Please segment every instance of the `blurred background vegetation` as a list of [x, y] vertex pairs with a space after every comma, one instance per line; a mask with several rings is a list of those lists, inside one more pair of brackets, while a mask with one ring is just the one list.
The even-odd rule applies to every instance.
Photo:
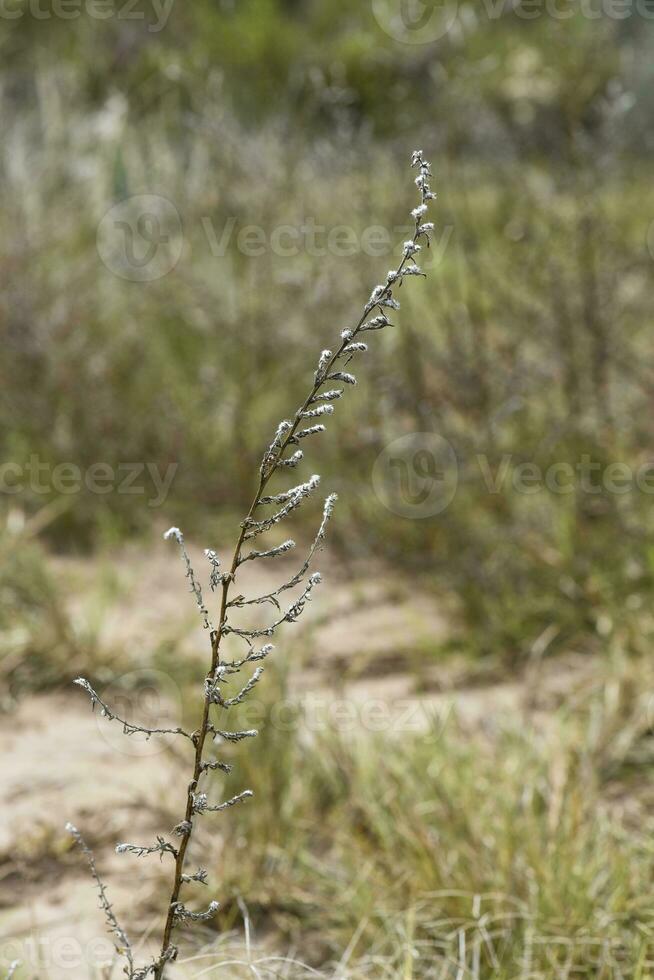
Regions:
[[[398, 246], [413, 198], [406, 162], [411, 149], [420, 144], [433, 162], [439, 196], [429, 279], [404, 292], [398, 328], [374, 340], [357, 388], [310, 463], [342, 497], [334, 544], [346, 555], [384, 557], [424, 579], [435, 595], [456, 595], [467, 649], [512, 660], [526, 656], [552, 622], [557, 626], [551, 646], [591, 649], [610, 636], [636, 648], [651, 638], [654, 564], [650, 494], [512, 492], [511, 471], [522, 462], [577, 464], [585, 453], [598, 463], [647, 467], [651, 455], [654, 370], [650, 324], [653, 260], [647, 245], [654, 204], [651, 174], [654, 26], [646, 15], [588, 17], [573, 5], [564, 19], [519, 3], [493, 9], [462, 1], [452, 30], [429, 44], [402, 44], [384, 26], [383, 5], [334, 0], [205, 0], [172, 4], [164, 24], [148, 2], [130, 9], [130, 17], [37, 17], [18, 0], [0, 35], [2, 345], [1, 458], [23, 467], [33, 455], [48, 466], [141, 463], [178, 467], [168, 498], [160, 509], [148, 506], [148, 495], [34, 492], [2, 494], [5, 525], [20, 528], [49, 506], [38, 540], [62, 552], [90, 549], [175, 522], [204, 541], [222, 542], [250, 497], [256, 464], [274, 420], [291, 412], [307, 385], [315, 353], [349, 323], [392, 258], [360, 247], [365, 229], [379, 225]], [[459, 459], [459, 491], [446, 512], [415, 521], [389, 513], [373, 492], [373, 462], [389, 441], [414, 430], [447, 437]], [[136, 194], [160, 194], [175, 205], [184, 232], [181, 256], [170, 274], [146, 283], [122, 279], [101, 261], [95, 245], [99, 222], [112, 205]], [[244, 254], [237, 233], [249, 224], [262, 228], [267, 240], [280, 225], [299, 227], [309, 219], [329, 230], [344, 225], [356, 232], [352, 251]], [[9, 621], [29, 601], [8, 560], [3, 563], [3, 616]], [[508, 477], [497, 494], [480, 477], [479, 453], [493, 474], [509, 456]]]
[[[654, 357], [651, 320], [654, 261], [654, 6], [585, 6], [460, 0], [450, 29], [424, 44], [397, 41], [398, 0], [203, 0], [113, 5], [111, 16], [48, 16], [48, 0], [5, 0], [0, 13], [0, 480], [0, 707], [20, 711], [22, 694], [65, 686], [80, 672], [127, 689], [135, 668], [156, 667], [179, 685], [188, 717], [194, 716], [203, 653], [177, 562], [154, 543], [165, 526], [180, 525], [194, 543], [227, 548], [250, 499], [260, 456], [278, 420], [292, 412], [306, 392], [318, 352], [349, 326], [400, 250], [416, 195], [407, 161], [422, 146], [435, 173], [435, 242], [421, 260], [430, 275], [403, 288], [395, 327], [373, 337], [354, 388], [298, 474], [318, 473], [341, 498], [329, 537], [334, 603], [319, 610], [342, 630], [321, 667], [330, 696], [356, 672], [359, 639], [369, 672], [358, 677], [366, 691], [395, 670], [411, 677], [411, 695], [479, 694], [480, 715], [398, 737], [267, 728], [253, 748], [239, 749], [233, 792], [252, 785], [258, 800], [209, 837], [211, 878], [221, 882], [222, 927], [240, 929], [239, 890], [274, 950], [292, 948], [317, 968], [333, 961], [351, 978], [435, 976], [435, 960], [470, 963], [469, 977], [514, 977], [531, 963], [534, 978], [653, 976], [652, 841], [654, 518]], [[443, 436], [456, 454], [459, 488], [446, 510], [416, 519], [387, 509], [374, 481], [375, 463], [388, 445], [412, 432]], [[112, 263], [99, 232], [109, 211], [136, 194], [167, 200], [176, 261], [169, 273], [142, 283]], [[0, 855], [3, 915], [58, 869], [78, 873], [62, 839], [62, 821], [29, 785], [37, 818]], [[96, 465], [176, 468], [169, 492], [160, 502], [146, 473], [136, 479], [145, 492], [61, 493], [52, 485], [54, 467], [72, 464], [84, 474]], [[293, 637], [268, 679], [270, 709], [291, 693], [325, 637], [316, 631]], [[576, 478], [571, 493], [515, 489], [523, 464], [579, 466], [592, 465], [595, 491]], [[116, 835], [101, 805], [87, 820], [93, 845], [113, 846]], [[373, 619], [384, 633], [393, 614], [403, 640], [376, 661]], [[616, 463], [643, 477], [616, 493], [600, 481]], [[178, 799], [147, 800], [160, 829], [178, 819]], [[61, 704], [55, 700], [46, 734], [60, 757]], [[315, 529], [316, 512], [309, 505], [294, 518], [299, 538]], [[276, 233], [314, 226], [288, 254]], [[42, 471], [15, 493], [11, 482], [36, 461]], [[92, 768], [109, 785], [113, 766], [106, 755]], [[47, 697], [21, 724], [47, 721]], [[500, 696], [510, 682], [521, 685], [512, 709]], [[80, 785], [71, 780], [61, 794], [78, 800]], [[243, 237], [254, 226], [264, 245]]]

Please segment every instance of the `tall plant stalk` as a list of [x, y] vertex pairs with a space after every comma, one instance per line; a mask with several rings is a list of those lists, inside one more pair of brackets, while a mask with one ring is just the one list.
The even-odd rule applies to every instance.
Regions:
[[[244, 551], [248, 543], [283, 521], [319, 486], [319, 476], [271, 496], [264, 493], [274, 473], [298, 466], [304, 451], [295, 448], [305, 439], [325, 430], [322, 420], [332, 414], [345, 389], [329, 385], [356, 385], [355, 376], [340, 368], [368, 348], [361, 335], [391, 326], [386, 311], [400, 309], [393, 293], [408, 276], [423, 275], [415, 259], [425, 243], [428, 248], [434, 224], [424, 221], [429, 201], [435, 197], [430, 186], [431, 170], [421, 151], [414, 151], [410, 165], [418, 170], [415, 182], [421, 199], [411, 213], [416, 225], [411, 239], [404, 243], [400, 264], [388, 273], [385, 282], [375, 286], [355, 327], [343, 330], [336, 351], [322, 350], [311, 389], [292, 419], [282, 420], [261, 462], [257, 488], [240, 530], [227, 572], [220, 571], [220, 561], [214, 551], [204, 552], [210, 566], [209, 585], [221, 594], [217, 624], [212, 622], [179, 528], [171, 528], [164, 537], [177, 539], [185, 565], [190, 587], [210, 637], [211, 661], [205, 680], [201, 722], [193, 733], [179, 728], [148, 728], [117, 716], [83, 677], [76, 680], [106, 717], [122, 724], [125, 735], [140, 733], [148, 737], [170, 733], [188, 739], [194, 747], [193, 768], [187, 788], [185, 814], [169, 836], [180, 839], [177, 844], [158, 836], [154, 845], [119, 844], [116, 851], [141, 856], [154, 854], [171, 856], [174, 863], [173, 878], [158, 957], [145, 967], [135, 967], [130, 941], [116, 919], [91, 854], [78, 830], [69, 824], [68, 829], [87, 857], [110, 931], [115, 935], [117, 951], [126, 959], [124, 974], [132, 980], [145, 980], [149, 975], [161, 980], [179, 952], [172, 935], [177, 926], [211, 919], [220, 906], [213, 900], [205, 911], [193, 912], [180, 901], [184, 885], [206, 884], [208, 874], [203, 867], [189, 874], [186, 870], [187, 852], [193, 836], [195, 820], [204, 813], [225, 810], [253, 796], [249, 789], [219, 804], [210, 804], [204, 792], [197, 792], [203, 776], [214, 770], [231, 771], [229, 763], [205, 756], [206, 740], [234, 742], [257, 735], [256, 731], [222, 731], [212, 722], [212, 706], [227, 709], [244, 701], [260, 679], [263, 669], [260, 664], [274, 648], [268, 643], [256, 650], [254, 640], [272, 636], [281, 623], [297, 621], [321, 576], [317, 571], [306, 577], [316, 551], [320, 548], [337, 497], [332, 494], [325, 499], [322, 520], [304, 563], [291, 578], [267, 594], [250, 599], [229, 597], [240, 566], [248, 561], [278, 557], [295, 547], [291, 539], [268, 549]], [[279, 612], [276, 620], [260, 630], [238, 627], [229, 619], [234, 610], [263, 604], [270, 604]], [[221, 659], [222, 642], [231, 632], [247, 644], [246, 656], [234, 662]], [[230, 679], [250, 663], [258, 666], [238, 693], [230, 698], [223, 692]], [[284, 612], [278, 597], [303, 582], [303, 591]], [[266, 517], [258, 509], [272, 506], [280, 508]]]

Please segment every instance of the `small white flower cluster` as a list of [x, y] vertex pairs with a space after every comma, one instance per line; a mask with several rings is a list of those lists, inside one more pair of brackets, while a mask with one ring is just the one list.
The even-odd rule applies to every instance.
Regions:
[[219, 910], [220, 906], [219, 902], [214, 900], [210, 904], [207, 910], [203, 912], [192, 912], [181, 902], [172, 903], [173, 919], [175, 924], [183, 924], [191, 922], [196, 922], [207, 921], [213, 918]]
[[223, 582], [223, 576], [219, 571], [220, 561], [215, 551], [211, 549], [205, 549], [204, 554], [211, 566], [211, 571], [209, 577], [209, 582], [212, 593]]
[[363, 323], [360, 328], [360, 332], [372, 330], [377, 330], [382, 329], [391, 324], [390, 322], [384, 313], [380, 313], [380, 314]]
[[325, 426], [322, 424], [315, 424], [315, 425], [296, 431], [289, 441], [295, 444], [300, 440], [312, 435], [321, 433], [325, 431]]
[[326, 349], [321, 352], [319, 359], [318, 366], [314, 376], [317, 383], [321, 382], [324, 378], [331, 362], [333, 358], [333, 354], [331, 350]]
[[[205, 628], [213, 633], [214, 628], [210, 620], [208, 611], [204, 603], [201, 588], [195, 577], [194, 571], [188, 554], [185, 547], [184, 536], [178, 527], [171, 527], [164, 534], [164, 540], [169, 540], [173, 538], [177, 541], [180, 547], [181, 553], [186, 566], [186, 574], [190, 584], [190, 590], [194, 594], [198, 608], [203, 619]], [[215, 574], [217, 566], [212, 560], [212, 574]]]
[[279, 523], [301, 504], [311, 491], [303, 488], [307, 485], [301, 485], [294, 494], [289, 493], [286, 497], [284, 505], [281, 509], [272, 515], [262, 520], [256, 520], [247, 517], [243, 523], [244, 531], [243, 540], [249, 540], [270, 529], [275, 525]]
[[254, 794], [250, 790], [246, 790], [218, 805], [213, 805], [209, 804], [206, 793], [192, 794], [192, 812], [199, 814], [209, 812], [221, 812], [247, 799], [251, 798]]
[[[328, 375], [327, 380], [333, 380], [342, 382], [351, 385], [356, 385], [357, 382], [355, 376], [347, 372], [337, 371]], [[344, 349], [344, 353], [357, 349], [352, 345], [347, 345]]]
[[433, 177], [430, 164], [424, 157], [422, 150], [415, 150], [412, 156], [411, 166], [420, 170], [415, 179], [415, 183], [421, 195], [421, 203], [411, 213], [417, 224], [416, 232], [417, 236], [424, 235], [428, 237], [434, 228], [433, 223], [420, 224], [420, 220], [427, 213], [429, 202], [436, 199], [437, 195], [433, 192], [429, 180]]
[[298, 450], [290, 457], [276, 460], [276, 466], [283, 467], [287, 467], [291, 468], [297, 466], [304, 456], [302, 450]]
[[207, 759], [202, 762], [200, 769], [201, 772], [205, 772], [219, 770], [227, 774], [231, 773], [233, 769], [232, 765], [216, 759]]
[[263, 673], [264, 668], [260, 667], [256, 668], [255, 672], [238, 694], [230, 698], [223, 698], [221, 694], [219, 683], [228, 672], [218, 667], [217, 676], [215, 680], [207, 679], [205, 691], [207, 698], [213, 703], [217, 704], [224, 708], [228, 708], [237, 704], [241, 704], [254, 687], [259, 681]]
[[176, 860], [178, 852], [171, 844], [165, 841], [163, 837], [157, 836], [155, 845], [146, 846], [124, 843], [116, 845], [115, 850], [117, 854], [131, 853], [137, 856], [145, 856], [156, 853], [162, 858], [165, 853], [170, 853]]
[[299, 496], [303, 498], [307, 496], [317, 488], [320, 482], [320, 475], [314, 474], [304, 483], [277, 494], [268, 496], [262, 496], [259, 501], [259, 505], [285, 503]]
[[302, 419], [308, 419], [333, 414], [334, 410], [334, 406], [330, 404], [322, 404], [315, 408], [304, 410], [299, 413], [299, 417]]
[[334, 389], [324, 392], [319, 392], [312, 396], [310, 403], [314, 403], [320, 401], [328, 402], [339, 399], [343, 393], [343, 389]]
[[[246, 657], [237, 661], [224, 661], [217, 667], [215, 677], [221, 679], [229, 675], [237, 673], [246, 664], [262, 661], [274, 650], [273, 644], [267, 643], [258, 650], [254, 650], [250, 649]], [[233, 601], [229, 605], [240, 606], [252, 604], [257, 600], [245, 600], [243, 596]]]
[[280, 422], [270, 445], [264, 454], [262, 461], [260, 470], [262, 477], [266, 477], [274, 469], [276, 461], [279, 457], [285, 446], [285, 439], [287, 435], [293, 428], [291, 421], [285, 419]]
[[255, 729], [239, 731], [224, 731], [215, 729], [211, 726], [211, 731], [214, 737], [214, 741], [221, 739], [230, 742], [239, 742], [247, 738], [253, 738], [258, 736], [258, 730]]
[[279, 545], [263, 551], [252, 551], [244, 557], [239, 558], [238, 565], [247, 561], [262, 558], [274, 558], [286, 553], [295, 547], [295, 540], [289, 539]]
[[195, 873], [189, 874], [182, 874], [182, 881], [185, 883], [193, 883], [193, 882], [206, 885], [208, 882], [208, 874], [207, 870], [203, 868], [199, 868]]

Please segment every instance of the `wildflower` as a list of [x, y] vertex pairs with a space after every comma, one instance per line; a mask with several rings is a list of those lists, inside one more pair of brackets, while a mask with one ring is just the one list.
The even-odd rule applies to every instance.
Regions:
[[295, 547], [295, 541], [291, 539], [288, 539], [280, 545], [264, 551], [251, 551], [245, 558], [241, 558], [239, 563], [260, 558], [274, 558], [289, 551]]
[[246, 730], [234, 732], [231, 732], [219, 730], [214, 730], [214, 741], [221, 739], [232, 742], [238, 742], [244, 739], [256, 737], [258, 734], [258, 730], [254, 729]]
[[281, 493], [270, 496], [262, 496], [259, 501], [260, 505], [274, 503], [276, 504], [288, 502], [298, 496], [302, 498], [308, 496], [320, 484], [320, 475], [314, 474], [306, 482]]
[[333, 356], [331, 350], [323, 350], [320, 356], [317, 369], [315, 373], [315, 377], [316, 381], [320, 380], [324, 375], [330, 361]]
[[181, 874], [182, 881], [186, 883], [191, 883], [193, 882], [203, 884], [207, 884], [208, 876], [208, 872], [203, 868], [199, 868], [198, 871], [192, 874]]
[[343, 393], [343, 389], [334, 389], [322, 393], [318, 393], [312, 397], [311, 402], [314, 403], [317, 401], [329, 401], [336, 400], [341, 397]]
[[382, 329], [390, 323], [388, 319], [383, 313], [363, 323], [360, 329], [361, 331]]
[[296, 432], [292, 439], [293, 443], [314, 434], [318, 434], [326, 431], [326, 427], [321, 424], [317, 424]]
[[178, 851], [161, 837], [157, 836], [157, 843], [154, 845], [146, 846], [124, 843], [116, 845], [115, 850], [116, 854], [132, 853], [138, 856], [144, 856], [156, 853], [162, 858], [165, 853], [169, 853], [176, 859]]
[[223, 576], [218, 570], [220, 565], [220, 561], [215, 551], [209, 549], [205, 549], [204, 553], [211, 566], [211, 571], [209, 577], [210, 590], [215, 591], [218, 586], [223, 580]]
[[378, 284], [380, 285], [375, 286], [370, 296], [369, 301], [367, 305], [369, 307], [376, 305], [379, 301], [385, 294], [388, 288], [387, 285]]
[[304, 411], [300, 413], [300, 418], [306, 419], [333, 414], [334, 410], [333, 406], [329, 404], [324, 404], [312, 409]]
[[302, 450], [297, 450], [293, 455], [287, 458], [282, 458], [277, 460], [276, 466], [279, 466], [292, 468], [296, 466], [302, 460], [303, 456]]
[[185, 907], [182, 902], [175, 902], [170, 905], [173, 913], [173, 919], [175, 923], [181, 923], [203, 921], [207, 921], [215, 916], [221, 905], [216, 901], [212, 901], [208, 907], [207, 911], [199, 913], [192, 912]]
[[190, 559], [185, 547], [184, 536], [178, 527], [171, 527], [164, 535], [164, 540], [169, 540], [175, 538], [180, 548], [182, 556], [186, 566], [186, 576], [189, 580], [191, 592], [194, 594], [198, 608], [203, 619], [204, 625], [207, 630], [213, 632], [214, 628], [209, 618], [208, 610], [204, 604], [201, 587], [197, 581], [194, 572]]
[[[212, 804], [200, 780], [211, 771], [231, 772], [232, 766], [218, 758], [202, 757], [207, 741], [235, 743], [258, 736], [257, 729], [225, 731], [214, 726], [212, 713], [215, 705], [224, 710], [243, 703], [263, 676], [262, 663], [274, 649], [270, 642], [257, 649], [254, 642], [259, 637], [271, 637], [282, 624], [296, 622], [305, 610], [315, 588], [322, 580], [319, 572], [311, 571], [316, 554], [322, 547], [337, 498], [333, 493], [325, 498], [320, 523], [302, 563], [285, 581], [263, 594], [248, 599], [241, 595], [229, 598], [229, 590], [240, 566], [250, 560], [281, 557], [296, 547], [293, 540], [244, 553], [244, 544], [277, 526], [299, 507], [319, 485], [318, 474], [281, 492], [263, 493], [276, 471], [295, 467], [304, 457], [300, 448], [285, 457], [286, 448], [326, 430], [322, 422], [304, 425], [305, 420], [324, 419], [335, 412], [333, 403], [344, 395], [344, 388], [319, 389], [328, 381], [338, 381], [347, 386], [357, 383], [352, 373], [331, 370], [337, 359], [346, 358], [345, 365], [355, 353], [367, 351], [367, 344], [356, 339], [359, 333], [380, 330], [391, 324], [384, 310], [400, 308], [392, 290], [408, 276], [423, 275], [414, 258], [421, 248], [416, 239], [422, 235], [428, 239], [434, 224], [422, 220], [429, 200], [435, 197], [429, 184], [430, 166], [419, 149], [411, 157], [411, 165], [419, 170], [414, 182], [420, 193], [420, 204], [411, 212], [417, 224], [413, 238], [404, 244], [402, 260], [398, 268], [388, 272], [386, 282], [375, 286], [356, 326], [340, 331], [341, 342], [335, 353], [325, 348], [320, 354], [311, 391], [291, 419], [282, 419], [261, 459], [259, 485], [247, 516], [242, 520], [229, 571], [221, 573], [217, 552], [207, 548], [204, 553], [210, 567], [209, 582], [212, 592], [222, 588], [218, 628], [213, 627], [179, 527], [171, 527], [163, 537], [175, 539], [181, 550], [190, 587], [211, 639], [211, 667], [204, 680], [203, 716], [200, 728], [191, 733], [179, 728], [149, 728], [118, 716], [83, 677], [76, 680], [104, 716], [123, 725], [124, 734], [183, 735], [196, 747], [193, 775], [186, 799], [185, 818], [172, 829], [172, 835], [183, 839], [178, 849], [160, 836], [153, 845], [118, 844], [117, 853], [139, 856], [171, 854], [175, 859], [175, 877], [168, 905], [161, 950], [157, 959], [149, 965], [135, 970], [128, 939], [116, 921], [91, 856], [75, 827], [68, 827], [88, 859], [108, 925], [119, 941], [117, 951], [129, 961], [124, 972], [133, 980], [162, 979], [168, 963], [177, 959], [178, 949], [169, 941], [174, 925], [208, 921], [220, 906], [213, 900], [205, 911], [193, 912], [180, 901], [181, 884], [207, 884], [207, 871], [184, 872], [183, 862], [194, 828], [194, 815], [223, 811], [253, 796], [247, 789], [221, 803]], [[276, 611], [267, 624], [256, 628], [239, 625], [239, 611], [250, 604], [271, 607]], [[247, 650], [240, 659], [224, 661], [221, 640], [230, 633], [245, 642]], [[249, 678], [235, 687], [236, 694], [226, 695], [233, 677], [249, 664], [258, 664]], [[280, 600], [284, 593], [300, 585], [301, 591], [284, 609]], [[262, 517], [258, 508], [276, 504], [277, 510]]]

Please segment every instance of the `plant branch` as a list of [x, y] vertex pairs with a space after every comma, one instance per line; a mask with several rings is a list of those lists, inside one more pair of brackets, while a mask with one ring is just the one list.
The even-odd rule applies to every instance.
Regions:
[[[352, 375], [333, 369], [344, 355], [349, 359], [366, 345], [357, 344], [356, 339], [360, 333], [382, 329], [390, 324], [384, 310], [399, 308], [399, 303], [392, 296], [393, 287], [401, 285], [405, 275], [421, 275], [413, 257], [422, 249], [419, 239], [425, 239], [428, 246], [433, 224], [422, 222], [429, 201], [435, 197], [429, 186], [430, 170], [420, 151], [415, 151], [410, 165], [420, 168], [415, 184], [420, 192], [420, 204], [411, 212], [415, 225], [413, 237], [404, 244], [402, 257], [396, 269], [389, 272], [385, 283], [375, 286], [361, 316], [352, 330], [343, 330], [338, 348], [333, 352], [325, 350], [321, 354], [311, 389], [292, 420], [285, 420], [278, 426], [274, 439], [262, 459], [258, 485], [249, 509], [243, 521], [233, 553], [229, 571], [221, 576], [222, 592], [218, 627], [211, 634], [211, 661], [205, 693], [201, 724], [196, 739], [193, 775], [188, 787], [186, 813], [184, 823], [188, 828], [182, 839], [176, 861], [175, 874], [163, 936], [161, 957], [155, 969], [155, 980], [162, 980], [167, 961], [163, 958], [170, 947], [172, 931], [177, 921], [186, 921], [197, 916], [181, 914], [179, 896], [184, 877], [184, 862], [187, 848], [192, 835], [195, 794], [200, 776], [205, 770], [203, 759], [204, 744], [209, 733], [231, 737], [226, 733], [217, 733], [210, 722], [210, 709], [212, 702], [212, 680], [218, 676], [220, 643], [224, 635], [231, 631], [250, 638], [271, 633], [280, 623], [297, 617], [310, 588], [273, 627], [262, 631], [240, 631], [226, 624], [230, 588], [235, 579], [239, 565], [246, 561], [283, 554], [295, 545], [290, 540], [279, 546], [260, 552], [251, 552], [242, 558], [241, 550], [245, 541], [267, 525], [255, 522], [255, 512], [264, 501], [264, 490], [275, 471], [281, 467], [295, 466], [303, 458], [302, 450], [297, 450], [288, 460], [283, 457], [288, 446], [296, 444], [305, 420], [331, 415], [335, 409], [331, 401], [339, 399], [343, 389], [331, 389], [321, 394], [321, 389], [329, 381], [339, 381], [348, 384], [357, 383]], [[296, 585], [305, 573], [316, 549], [322, 541], [325, 525], [336, 498], [327, 498], [323, 523], [306, 562], [292, 582]], [[295, 507], [296, 497], [290, 495], [283, 500], [267, 497], [266, 502], [293, 502]], [[208, 912], [199, 914], [200, 919], [210, 918], [211, 905]]]

